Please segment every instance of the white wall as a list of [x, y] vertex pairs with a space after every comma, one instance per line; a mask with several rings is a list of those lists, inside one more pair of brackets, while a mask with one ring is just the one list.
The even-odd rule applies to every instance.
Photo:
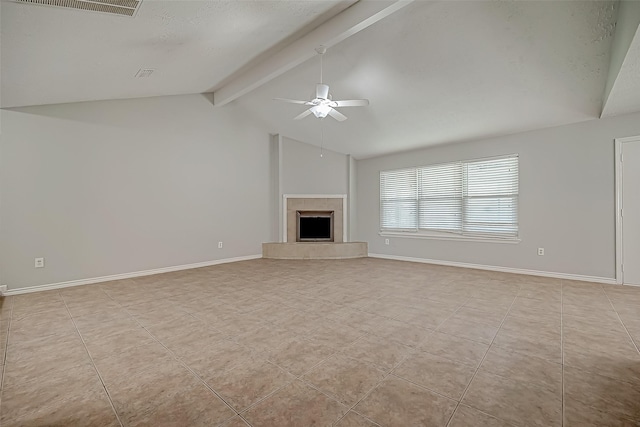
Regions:
[[[214, 108], [204, 96], [192, 95], [46, 106], [1, 111], [0, 158], [0, 266], [2, 283], [12, 289], [243, 256], [261, 254], [261, 243], [272, 240], [271, 236], [269, 135], [266, 130], [249, 121], [232, 106]], [[46, 257], [46, 268], [34, 269], [34, 257]], [[225, 242], [222, 250], [217, 248], [217, 241]]]
[[282, 194], [348, 194], [348, 159], [346, 155], [325, 149], [320, 157], [321, 151], [319, 147], [283, 137], [282, 142]]
[[[552, 272], [613, 279], [615, 275], [615, 235], [614, 138], [640, 134], [640, 114], [634, 114], [473, 142], [449, 145], [358, 161], [357, 170], [357, 199], [358, 239], [368, 242], [370, 253]], [[383, 170], [507, 154], [519, 153], [520, 170], [519, 227], [521, 240], [519, 244], [486, 243], [400, 238], [390, 237], [390, 245], [384, 245], [384, 237], [379, 236], [379, 172]], [[537, 247], [545, 247], [545, 256], [536, 256]]]

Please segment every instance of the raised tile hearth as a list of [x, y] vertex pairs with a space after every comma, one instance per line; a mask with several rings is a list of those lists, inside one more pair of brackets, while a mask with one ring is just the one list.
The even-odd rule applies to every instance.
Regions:
[[262, 248], [262, 252], [263, 258], [278, 259], [343, 259], [368, 257], [368, 247], [366, 242], [304, 242], [298, 243], [294, 242], [292, 243], [263, 243]]

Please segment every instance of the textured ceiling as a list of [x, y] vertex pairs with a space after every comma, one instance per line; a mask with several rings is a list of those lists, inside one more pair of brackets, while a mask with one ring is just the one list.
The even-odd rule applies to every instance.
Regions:
[[619, 72], [616, 78], [606, 103], [602, 115], [606, 117], [636, 112], [640, 111], [640, 27], [636, 32], [627, 52]]
[[[539, 2], [429, 2], [417, 1], [329, 50], [324, 58], [325, 78], [335, 99], [368, 98], [372, 102], [369, 107], [340, 110], [350, 118], [342, 124], [325, 118], [325, 146], [361, 158], [437, 144], [469, 140], [565, 124], [599, 117], [609, 61], [609, 53], [615, 13], [612, 2], [579, 1]], [[311, 116], [301, 121], [291, 121], [304, 107], [272, 101], [274, 97], [304, 99], [309, 97], [318, 78], [319, 62], [317, 57], [236, 101], [275, 131], [305, 142], [320, 145], [319, 120]]]
[[[324, 79], [335, 99], [369, 98], [370, 107], [341, 109], [350, 119], [340, 123], [328, 118], [324, 121], [325, 147], [362, 158], [438, 144], [465, 141], [600, 118], [616, 19], [616, 1], [416, 1], [354, 31], [330, 48], [324, 58]], [[270, 131], [320, 146], [320, 121], [310, 116], [300, 122], [292, 120], [304, 107], [272, 101], [276, 97], [309, 99], [319, 78], [319, 56], [306, 61], [291, 46], [313, 33], [334, 38], [346, 14], [380, 2], [363, 0], [346, 10], [354, 1], [301, 0], [273, 1], [170, 1], [144, 0], [136, 18], [129, 18], [1, 1], [2, 70], [1, 107], [206, 92], [232, 87], [239, 95], [248, 91], [236, 86], [249, 74], [262, 85], [232, 102], [244, 108], [248, 118], [264, 123]], [[637, 39], [633, 42], [607, 103], [618, 112], [640, 111], [637, 72], [640, 55]], [[282, 64], [300, 64], [293, 68], [282, 65], [275, 73], [268, 61], [278, 54]], [[133, 77], [140, 68], [157, 69], [150, 78], [137, 79]]]
[[[18, 3], [2, 0], [1, 5], [1, 62], [2, 66], [1, 107], [9, 107], [82, 101], [209, 92], [239, 69], [294, 37], [305, 32], [349, 6], [353, 1], [304, 0], [278, 1], [172, 1], [144, 0], [135, 18], [61, 8]], [[133, 78], [140, 68], [156, 69], [151, 78], [141, 79]]]

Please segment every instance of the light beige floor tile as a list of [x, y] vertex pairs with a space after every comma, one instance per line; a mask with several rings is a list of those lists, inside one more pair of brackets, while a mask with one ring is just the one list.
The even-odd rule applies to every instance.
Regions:
[[385, 380], [354, 408], [356, 411], [382, 426], [445, 426], [458, 404], [454, 401], [401, 379], [391, 376]]
[[361, 338], [341, 351], [345, 355], [373, 365], [384, 371], [388, 371], [399, 364], [402, 359], [411, 351], [411, 348], [395, 342], [385, 340], [379, 337], [369, 335]]
[[463, 319], [471, 322], [475, 322], [489, 325], [499, 327], [503, 320], [506, 314], [503, 310], [479, 309], [466, 306], [462, 306], [455, 314], [452, 318]]
[[157, 371], [161, 369], [173, 369], [173, 367], [178, 366], [178, 362], [168, 351], [158, 344], [154, 344], [128, 348], [124, 351], [105, 358], [94, 360], [94, 363], [106, 385], [127, 383], [133, 378], [140, 374], [150, 371]]
[[235, 416], [230, 420], [221, 425], [220, 427], [251, 427], [239, 416]]
[[372, 330], [371, 334], [387, 340], [394, 341], [407, 346], [415, 347], [421, 344], [433, 331], [416, 327], [400, 321], [392, 319], [387, 319], [379, 324], [376, 329]]
[[69, 399], [76, 399], [87, 396], [97, 396], [104, 392], [102, 385], [93, 368], [86, 364], [76, 368], [59, 372], [54, 376], [42, 381], [38, 380], [18, 383], [11, 387], [4, 387], [0, 398], [2, 406], [2, 421], [20, 418], [24, 417], [42, 408], [51, 407]]
[[223, 340], [211, 345], [204, 347], [195, 345], [190, 347], [183, 353], [179, 354], [180, 360], [190, 368], [198, 375], [205, 379], [231, 369], [246, 362], [250, 358], [254, 357], [254, 353], [249, 349], [230, 340]]
[[293, 427], [316, 426], [331, 426], [348, 411], [347, 407], [299, 381], [295, 381], [267, 398], [242, 414], [253, 427], [289, 426]]
[[349, 406], [355, 404], [384, 378], [384, 372], [372, 366], [354, 359], [339, 354], [331, 357], [316, 367], [304, 376], [304, 379], [335, 399]]
[[157, 341], [143, 328], [136, 328], [138, 329], [126, 330], [114, 334], [99, 338], [89, 338], [85, 339], [85, 344], [92, 358], [95, 360], [106, 358], [112, 356], [121, 354], [132, 348], [140, 346], [153, 346], [157, 345]]
[[633, 421], [619, 415], [601, 411], [583, 404], [573, 399], [565, 399], [564, 410], [564, 427], [640, 427], [640, 421]]
[[417, 352], [408, 356], [407, 359], [392, 371], [393, 375], [397, 376], [412, 382], [455, 400], [459, 400], [473, 377], [476, 370], [475, 366], [466, 365], [438, 356], [433, 355], [425, 352]]
[[559, 396], [562, 394], [562, 365], [539, 358], [509, 351], [495, 346], [490, 349], [480, 367], [480, 372], [485, 372], [545, 388]]
[[599, 308], [595, 308], [587, 306], [580, 306], [576, 305], [564, 304], [562, 309], [563, 311], [563, 315], [569, 315], [578, 317], [582, 317], [607, 320], [611, 321], [612, 320], [614, 321], [618, 319], [616, 312], [612, 307]]
[[509, 311], [509, 316], [537, 319], [543, 318], [556, 319], [560, 318], [562, 306], [559, 301], [557, 302], [552, 302], [545, 300], [521, 297], [519, 296], [514, 302]]
[[[201, 425], [248, 426], [209, 387], [215, 389], [215, 381], [238, 401], [258, 402], [248, 409], [258, 425], [332, 425], [340, 420], [338, 426], [412, 425], [475, 425], [557, 425], [558, 367], [564, 356], [564, 426], [638, 426], [640, 320], [640, 289], [386, 260], [364, 258], [352, 260], [287, 261], [262, 259], [0, 299], [0, 361], [6, 349], [2, 396], [3, 425], [78, 425], [89, 419], [91, 425], [114, 425], [114, 410], [91, 363], [93, 359], [126, 425]], [[454, 380], [462, 367], [470, 372], [479, 369], [464, 398], [483, 408], [460, 405], [410, 380], [455, 396], [464, 384]], [[265, 360], [269, 357], [296, 375], [311, 367], [303, 384]], [[354, 402], [358, 408], [340, 419]], [[277, 371], [288, 379], [279, 384]], [[384, 377], [395, 366], [398, 372]], [[90, 359], [82, 339], [94, 357]], [[433, 332], [438, 326], [447, 333]]]
[[378, 425], [370, 421], [369, 420], [353, 411], [348, 412], [336, 425], [336, 427], [378, 427]]
[[488, 344], [490, 344], [498, 331], [498, 327], [481, 323], [477, 323], [466, 319], [454, 316], [446, 321], [438, 327], [437, 331], [478, 342]]
[[478, 372], [471, 383], [462, 403], [509, 422], [519, 425], [549, 427], [562, 425], [562, 399], [557, 394], [542, 388], [526, 383], [505, 378], [482, 372]]
[[630, 382], [640, 385], [640, 353], [629, 351], [615, 353], [615, 349], [611, 348], [607, 352], [595, 351], [576, 351], [572, 349], [565, 349], [564, 354], [564, 365], [594, 373], [623, 381]]
[[366, 333], [347, 325], [343, 325], [339, 323], [325, 319], [319, 322], [320, 326], [309, 333], [304, 337], [320, 342], [338, 349], [345, 347], [354, 342]]
[[264, 326], [260, 328], [241, 335], [236, 337], [235, 341], [258, 352], [266, 353], [275, 350], [285, 342], [297, 337], [297, 335], [282, 327], [274, 325]]
[[477, 367], [487, 351], [490, 345], [457, 337], [452, 335], [434, 332], [420, 345], [420, 350], [439, 356], [465, 364]]
[[45, 361], [30, 359], [24, 359], [14, 362], [10, 361], [5, 365], [3, 386], [8, 388], [30, 381], [45, 381], [59, 376], [70, 370], [80, 371], [85, 370], [90, 372], [94, 371], [93, 366], [85, 350], [83, 348], [80, 352], [68, 354], [65, 358], [51, 359]]
[[492, 344], [507, 350], [542, 358], [557, 363], [561, 363], [562, 359], [562, 341], [560, 333], [555, 331], [543, 330], [539, 330], [532, 327], [531, 329], [514, 330], [510, 330], [503, 328], [499, 331]]
[[512, 427], [513, 425], [484, 413], [468, 406], [461, 404], [456, 410], [448, 426], [449, 427]]
[[407, 308], [404, 312], [397, 316], [395, 319], [423, 329], [434, 330], [453, 314], [454, 310], [447, 308], [435, 308], [426, 310], [413, 308]]
[[208, 376], [205, 380], [209, 386], [213, 389], [229, 404], [237, 411], [241, 411], [245, 409], [279, 388], [294, 380], [295, 377], [272, 363], [262, 359], [251, 358], [233, 368], [216, 375]]
[[603, 412], [607, 412], [617, 416], [624, 417], [634, 420], [640, 420], [640, 386], [617, 380], [569, 367], [565, 367], [564, 372], [564, 381], [565, 399], [570, 400], [574, 400]]
[[106, 395], [104, 392], [92, 392], [85, 395], [59, 401], [59, 403], [37, 408], [35, 411], [16, 419], [8, 420], [3, 420], [3, 427], [48, 426], [80, 426], [103, 427], [119, 427], [120, 423]]
[[326, 345], [319, 341], [304, 339], [292, 339], [277, 348], [268, 354], [268, 359], [277, 365], [294, 375], [299, 376], [313, 368], [316, 365], [336, 352], [335, 348]]
[[133, 426], [170, 425], [207, 426], [218, 424], [234, 416], [234, 412], [204, 385], [186, 371], [175, 370], [158, 377], [137, 381], [119, 388], [108, 388], [115, 407], [122, 421], [127, 425]]

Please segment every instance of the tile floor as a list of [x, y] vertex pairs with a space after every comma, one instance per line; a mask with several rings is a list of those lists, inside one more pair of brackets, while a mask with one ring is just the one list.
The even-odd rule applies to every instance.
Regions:
[[363, 426], [640, 426], [640, 288], [603, 285], [366, 258], [340, 261], [300, 261], [258, 260], [5, 298], [0, 311], [1, 396], [0, 400], [2, 426], [330, 426], [348, 427]]

